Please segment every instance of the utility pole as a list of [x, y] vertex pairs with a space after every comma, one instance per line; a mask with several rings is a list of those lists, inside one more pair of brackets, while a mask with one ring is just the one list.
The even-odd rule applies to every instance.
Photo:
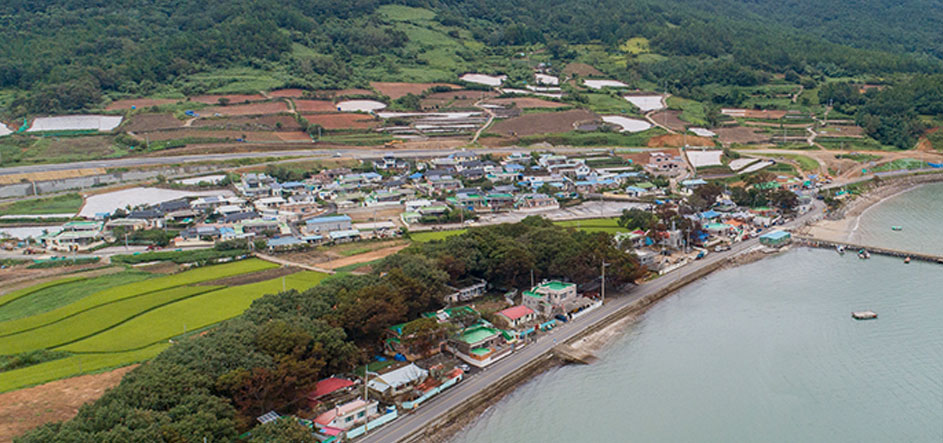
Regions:
[[534, 275], [533, 268], [531, 268], [530, 273], [530, 287], [533, 288], [534, 288], [535, 284], [534, 283]]
[[608, 266], [604, 259], [602, 262], [601, 269], [601, 300], [604, 304], [605, 298], [605, 274], [606, 266]]

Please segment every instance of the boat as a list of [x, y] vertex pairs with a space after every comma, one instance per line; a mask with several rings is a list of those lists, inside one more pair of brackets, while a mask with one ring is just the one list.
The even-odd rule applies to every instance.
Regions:
[[878, 314], [869, 310], [864, 311], [858, 311], [852, 312], [852, 317], [857, 320], [866, 320], [877, 319]]
[[836, 248], [837, 253], [841, 254], [839, 255], [844, 255], [845, 251], [845, 250], [844, 246], [841, 245], [837, 245]]
[[863, 249], [858, 251], [858, 258], [861, 259], [869, 259], [870, 257], [870, 253], [867, 251]]
[[902, 230], [902, 226], [893, 226], [890, 228], [894, 231], [900, 231]]
[[911, 256], [910, 258], [909, 256], [905, 258], [904, 262], [905, 264], [909, 264], [911, 261]]

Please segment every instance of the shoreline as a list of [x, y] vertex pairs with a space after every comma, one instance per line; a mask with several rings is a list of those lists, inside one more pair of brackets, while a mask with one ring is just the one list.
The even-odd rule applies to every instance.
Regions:
[[834, 242], [851, 242], [853, 236], [859, 225], [860, 219], [867, 211], [894, 197], [929, 184], [943, 182], [943, 174], [937, 173], [907, 176], [878, 182], [877, 186], [847, 203], [836, 212], [836, 216], [823, 219], [811, 225], [796, 230], [795, 232], [818, 239]]
[[[612, 345], [650, 309], [660, 302], [675, 294], [681, 289], [715, 272], [749, 264], [779, 253], [783, 250], [770, 250], [759, 246], [744, 251], [721, 262], [700, 275], [678, 280], [680, 284], [671, 286], [651, 297], [642, 298], [611, 314], [610, 318], [615, 317], [613, 321], [589, 327], [580, 334], [563, 343], [594, 354]], [[451, 441], [453, 437], [484, 417], [492, 407], [523, 385], [532, 381], [544, 373], [569, 363], [551, 354], [543, 361], [544, 365], [538, 368], [527, 368], [511, 383], [499, 389], [486, 400], [465, 411], [461, 418], [451, 420], [446, 424], [435, 428], [434, 432], [408, 441], [437, 442]]]

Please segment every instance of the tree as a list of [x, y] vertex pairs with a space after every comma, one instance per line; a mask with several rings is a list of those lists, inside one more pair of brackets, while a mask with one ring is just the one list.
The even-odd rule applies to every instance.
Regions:
[[310, 430], [291, 417], [283, 417], [256, 427], [252, 430], [247, 443], [310, 443], [316, 441], [313, 436]]
[[402, 327], [401, 339], [404, 345], [408, 346], [414, 354], [425, 355], [431, 350], [443, 339], [449, 331], [445, 324], [441, 324], [434, 318], [421, 317], [417, 319], [407, 323]]
[[623, 210], [622, 214], [617, 222], [619, 226], [634, 230], [635, 229], [640, 229], [644, 231], [647, 231], [654, 228], [659, 218], [654, 213], [641, 209], [633, 208], [631, 209]]

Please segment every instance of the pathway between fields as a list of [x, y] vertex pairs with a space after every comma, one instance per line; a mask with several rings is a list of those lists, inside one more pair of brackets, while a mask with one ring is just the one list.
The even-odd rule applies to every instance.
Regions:
[[311, 271], [320, 272], [330, 274], [335, 274], [334, 270], [317, 267], [301, 263], [293, 262], [257, 252], [253, 255], [262, 260], [286, 266], [292, 266]]
[[480, 136], [483, 131], [490, 126], [493, 121], [495, 117], [494, 113], [488, 108], [481, 106], [481, 101], [477, 101], [474, 106], [479, 108], [488, 114], [489, 118], [482, 127], [477, 130], [471, 142], [472, 144], [476, 143]]
[[371, 262], [394, 254], [409, 246], [409, 244], [404, 244], [376, 250], [347, 257], [337, 259], [319, 264], [324, 268], [332, 270], [331, 272], [339, 268], [351, 265]]

